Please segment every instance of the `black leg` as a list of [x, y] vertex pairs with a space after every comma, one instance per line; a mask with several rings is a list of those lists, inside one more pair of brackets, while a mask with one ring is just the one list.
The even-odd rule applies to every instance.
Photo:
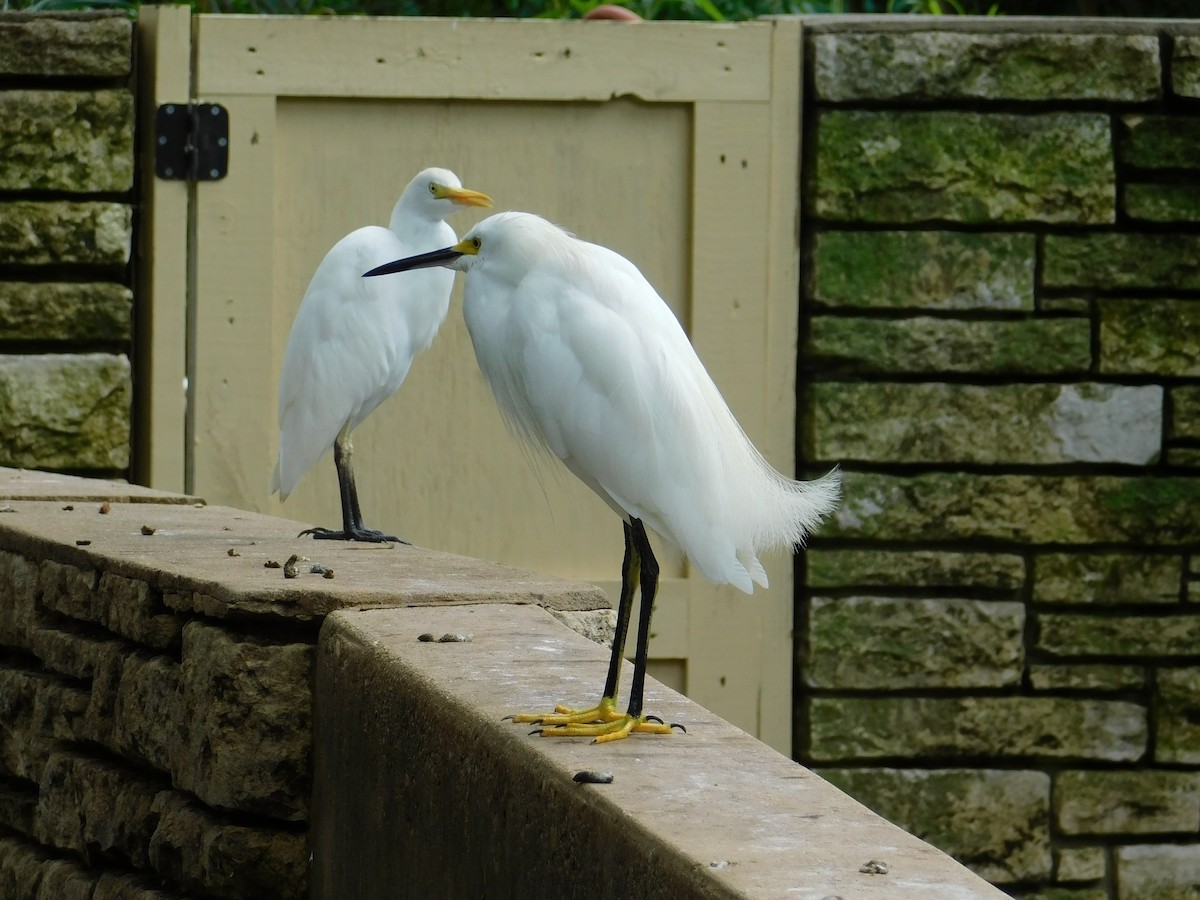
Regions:
[[623, 660], [623, 653], [629, 627], [634, 592], [639, 578], [640, 558], [632, 541], [631, 525], [624, 521], [625, 552], [622, 568], [622, 586], [613, 638], [609, 669], [602, 696], [615, 701], [619, 687], [619, 681]]
[[376, 543], [389, 542], [409, 543], [399, 538], [365, 526], [363, 522], [352, 465], [353, 448], [349, 433], [344, 431], [334, 442], [333, 453], [335, 467], [337, 472], [342, 513], [343, 528], [341, 532], [318, 527], [305, 530], [301, 535], [310, 534], [317, 540], [351, 540]]
[[647, 663], [650, 625], [656, 595], [660, 569], [641, 521], [635, 518], [630, 522], [635, 558], [640, 559], [640, 597], [639, 626], [629, 704], [627, 712], [631, 718], [641, 717]]

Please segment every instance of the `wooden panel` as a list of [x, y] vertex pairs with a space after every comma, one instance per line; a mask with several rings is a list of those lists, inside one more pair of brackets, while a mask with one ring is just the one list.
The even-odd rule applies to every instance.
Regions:
[[[185, 492], [185, 448], [188, 251], [189, 186], [184, 182], [158, 181], [153, 174], [153, 128], [139, 128], [140, 152], [145, 163], [140, 168], [143, 207], [137, 251], [137, 325], [135, 341], [135, 479], [153, 488]], [[191, 18], [187, 6], [147, 6], [139, 15], [137, 34], [139, 58], [138, 100], [140, 122], [153, 122], [155, 107], [166, 102], [187, 102], [190, 96]]]
[[202, 94], [268, 93], [280, 96], [341, 96], [450, 99], [599, 100], [630, 96], [652, 101], [707, 99], [766, 101], [770, 84], [769, 53], [765, 52], [772, 25], [767, 23], [709, 24], [675, 22], [616, 23], [528, 19], [464, 20], [405, 18], [199, 16], [198, 40], [205, 49], [197, 69], [198, 89]]

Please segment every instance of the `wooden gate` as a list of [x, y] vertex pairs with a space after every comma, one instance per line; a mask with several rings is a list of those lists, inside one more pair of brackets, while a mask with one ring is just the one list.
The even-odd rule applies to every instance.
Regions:
[[[786, 472], [793, 465], [800, 61], [800, 24], [786, 19], [736, 24], [195, 16], [184, 7], [142, 7], [140, 61], [144, 106], [191, 99], [223, 105], [230, 115], [229, 170], [223, 180], [188, 184], [147, 180], [141, 299], [146, 318], [148, 444], [143, 451], [145, 477], [156, 487], [190, 490], [212, 501], [333, 526], [340, 519], [336, 482], [328, 459], [309, 474], [284, 507], [266, 493], [274, 453], [277, 379], [292, 318], [316, 264], [337, 238], [365, 223], [385, 224], [401, 187], [423, 166], [444, 165], [496, 200], [496, 208], [534, 211], [633, 259], [672, 305], [740, 421], [765, 455]], [[415, 363], [404, 388], [355, 434], [356, 463], [367, 522], [423, 545], [591, 581], [616, 594], [622, 531], [611, 512], [570, 477], [556, 470], [536, 471], [504, 428], [476, 365], [461, 317], [460, 285], [437, 343]], [[664, 558], [651, 673], [787, 753], [791, 745], [792, 571], [787, 557], [768, 562], [772, 588], [751, 598], [707, 583], [683, 562]], [[488, 212], [471, 210], [449, 220], [460, 234]], [[178, 384], [187, 375], [187, 407]]]

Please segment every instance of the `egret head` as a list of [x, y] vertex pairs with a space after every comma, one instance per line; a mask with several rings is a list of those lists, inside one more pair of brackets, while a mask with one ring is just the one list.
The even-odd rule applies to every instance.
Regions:
[[468, 206], [489, 208], [493, 205], [491, 198], [483, 193], [463, 187], [459, 178], [449, 170], [435, 167], [423, 170], [405, 188], [398, 205], [414, 210], [418, 210], [435, 219], [443, 219], [458, 207]]
[[521, 267], [523, 261], [547, 252], [556, 239], [560, 240], [566, 235], [558, 227], [532, 214], [509, 211], [492, 216], [475, 225], [460, 242], [450, 247], [385, 264], [364, 273], [364, 277], [376, 276], [435, 266], [466, 272], [480, 265], [487, 264], [492, 268]]

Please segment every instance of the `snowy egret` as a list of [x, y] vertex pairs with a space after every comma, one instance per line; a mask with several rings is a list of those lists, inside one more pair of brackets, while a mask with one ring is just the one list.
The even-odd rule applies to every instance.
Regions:
[[411, 280], [369, 283], [360, 277], [363, 269], [401, 255], [429, 251], [457, 239], [445, 218], [462, 206], [492, 206], [488, 195], [463, 188], [456, 174], [444, 169], [429, 167], [409, 182], [393, 209], [389, 227], [369, 226], [354, 230], [332, 247], [315, 272], [295, 317], [284, 356], [278, 408], [279, 452], [269, 489], [285, 500], [305, 473], [332, 447], [339, 484], [343, 524], [342, 531], [316, 527], [302, 532], [315, 538], [380, 542], [400, 539], [364, 526], [352, 466], [352, 431], [402, 385], [415, 355], [430, 346], [448, 310], [454, 273], [433, 270]]
[[[533, 446], [549, 452], [603, 499], [624, 521], [625, 550], [617, 624], [602, 700], [592, 709], [516, 715], [514, 720], [541, 723], [541, 734], [592, 736], [598, 741], [620, 739], [632, 732], [668, 733], [670, 727], [642, 712], [649, 629], [659, 569], [646, 532], [647, 526], [680, 549], [708, 579], [752, 593], [755, 583], [767, 587], [767, 576], [757, 554], [764, 549], [795, 548], [837, 503], [841, 480], [836, 470], [813, 482], [794, 481], [778, 473], [762, 457], [739, 426], [673, 313], [633, 264], [609, 249], [579, 240], [534, 214], [507, 212], [484, 219], [455, 246], [389, 263], [365, 274], [376, 275], [440, 266], [466, 272], [464, 315], [479, 365], [510, 428]], [[641, 606], [630, 698], [625, 715], [616, 711], [616, 696], [635, 589], [641, 588]]]

